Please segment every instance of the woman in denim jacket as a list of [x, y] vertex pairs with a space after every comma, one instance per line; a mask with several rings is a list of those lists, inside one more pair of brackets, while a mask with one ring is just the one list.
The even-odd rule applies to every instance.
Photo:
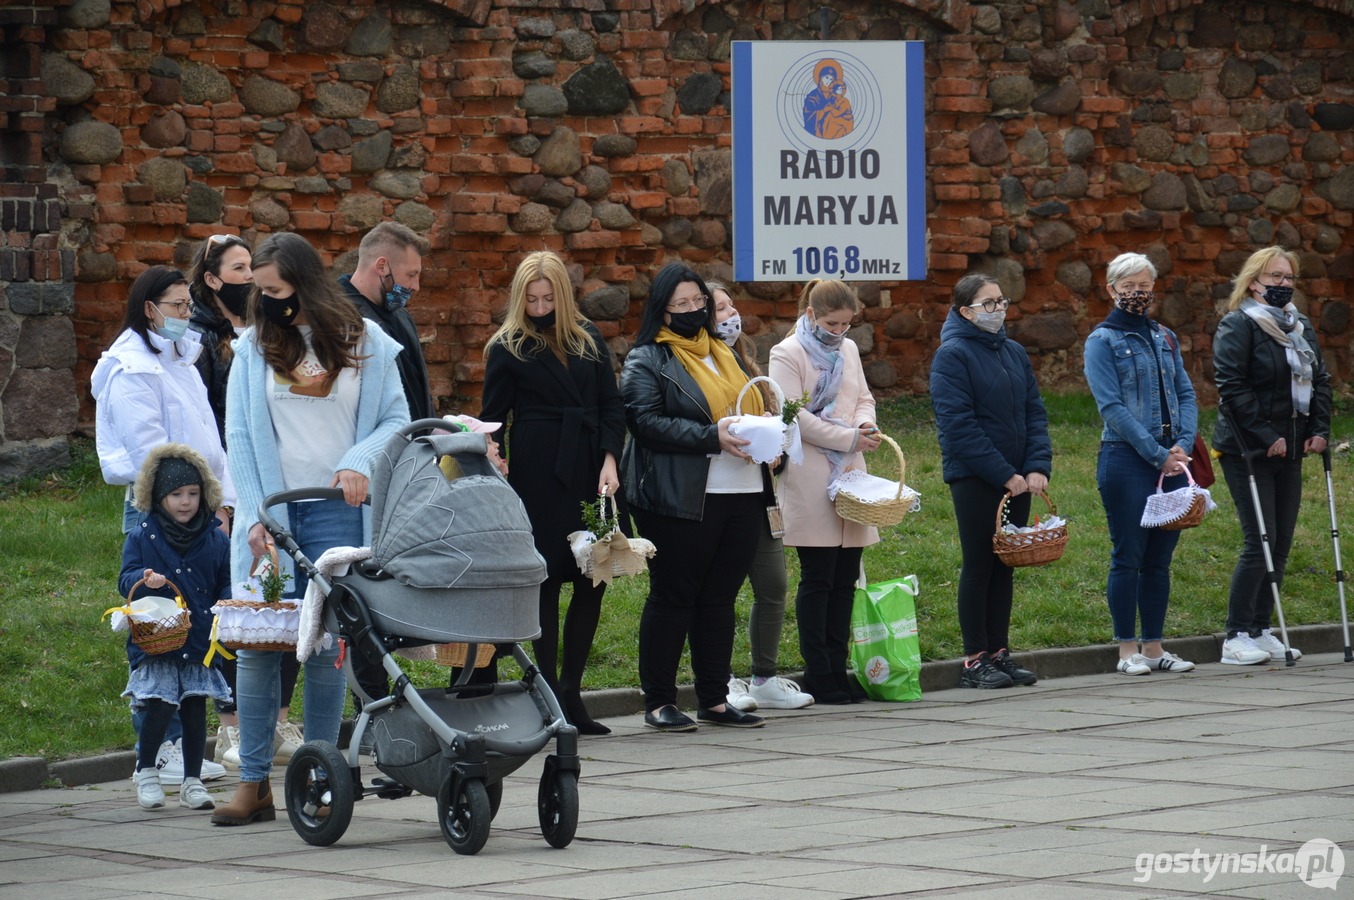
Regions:
[[[1195, 665], [1163, 650], [1161, 642], [1170, 589], [1170, 563], [1181, 532], [1140, 526], [1147, 497], [1156, 491], [1159, 478], [1165, 473], [1164, 491], [1185, 486], [1185, 472], [1197, 428], [1197, 403], [1173, 334], [1147, 316], [1158, 272], [1142, 254], [1126, 253], [1114, 258], [1107, 270], [1107, 290], [1115, 306], [1105, 321], [1088, 335], [1084, 353], [1085, 375], [1105, 423], [1097, 469], [1097, 481], [1108, 521], [1112, 548], [1107, 597], [1120, 656], [1117, 671], [1129, 675], [1145, 675], [1154, 670], [1184, 672]], [[1139, 652], [1136, 627], [1140, 618], [1142, 647]]]

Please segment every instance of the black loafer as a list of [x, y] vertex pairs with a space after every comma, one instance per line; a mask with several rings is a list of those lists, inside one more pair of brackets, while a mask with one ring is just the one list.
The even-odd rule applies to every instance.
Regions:
[[697, 719], [701, 722], [718, 726], [742, 728], [760, 728], [766, 723], [763, 718], [744, 712], [726, 704], [724, 712], [717, 712], [703, 708], [698, 708]]
[[644, 718], [645, 725], [663, 732], [689, 732], [696, 731], [698, 727], [695, 721], [681, 712], [674, 706], [668, 705], [655, 710], [646, 712]]
[[830, 675], [823, 678], [818, 678], [805, 675], [800, 680], [801, 689], [814, 697], [816, 703], [830, 705], [846, 705], [852, 702], [843, 685], [839, 685], [834, 676]]
[[850, 703], [859, 703], [870, 699], [868, 694], [860, 684], [854, 673], [838, 673], [837, 681], [839, 688], [848, 696]]

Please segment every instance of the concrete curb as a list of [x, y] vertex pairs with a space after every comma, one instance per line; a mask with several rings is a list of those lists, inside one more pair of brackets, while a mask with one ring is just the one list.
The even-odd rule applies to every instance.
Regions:
[[[68, 786], [115, 781], [130, 778], [137, 759], [132, 751], [123, 751], [50, 763], [40, 757], [17, 757], [0, 761], [0, 793], [35, 790], [54, 780]], [[1014, 659], [1038, 674], [1041, 680], [1114, 672], [1118, 649], [1112, 644], [1015, 652]], [[643, 713], [643, 694], [635, 687], [584, 692], [585, 705], [595, 719]], [[1296, 626], [1289, 629], [1290, 641], [1308, 653], [1339, 653], [1345, 648], [1342, 626], [1338, 624]], [[1166, 649], [1186, 659], [1211, 662], [1220, 658], [1224, 632], [1165, 640]], [[957, 688], [962, 663], [956, 659], [923, 663], [920, 678], [923, 693], [931, 693]], [[678, 687], [678, 704], [693, 709], [697, 702], [692, 685]], [[345, 746], [353, 723], [345, 719], [339, 742]], [[214, 753], [215, 738], [208, 738], [207, 754]]]

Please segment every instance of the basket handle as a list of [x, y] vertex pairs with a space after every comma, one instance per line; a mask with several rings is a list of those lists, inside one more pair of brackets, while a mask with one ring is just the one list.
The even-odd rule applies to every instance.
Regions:
[[[166, 583], [174, 590], [176, 603], [181, 608], [188, 608], [183, 596], [183, 592], [173, 582], [166, 578]], [[136, 590], [146, 583], [146, 579], [142, 578], [134, 584], [128, 592], [126, 600], [128, 609], [129, 608]]]
[[[275, 544], [270, 541], [266, 546], [268, 551], [267, 555], [271, 558], [271, 562], [274, 569], [280, 569], [280, 563]], [[256, 575], [258, 568], [259, 562], [263, 557], [255, 557], [249, 571], [249, 576], [252, 577]]]
[[[1007, 504], [1012, 497], [1011, 493], [1007, 490], [1000, 501], [997, 511], [996, 518], [995, 532], [1000, 533], [1003, 525], [1009, 524]], [[1057, 515], [1057, 509], [1045, 491], [1041, 496], [1047, 504], [1051, 515]]]
[[[610, 495], [605, 485], [599, 495], [598, 504], [600, 517], [604, 522], [608, 520], [606, 504], [610, 499], [611, 514], [609, 519], [615, 523], [617, 529], [619, 526], [619, 516], [617, 503], [614, 495]], [[599, 541], [608, 535], [597, 535]]]
[[[1197, 484], [1188, 466], [1184, 466], [1183, 472], [1186, 476], [1190, 485], [1197, 487]], [[1163, 494], [1164, 477], [1167, 477], [1163, 469], [1159, 476], [1156, 494]], [[1174, 473], [1178, 475], [1182, 473]], [[1174, 475], [1170, 477], [1176, 477]]]
[[906, 465], [904, 455], [896, 441], [881, 431], [877, 435], [893, 449], [897, 457], [899, 466], [899, 472], [898, 489], [895, 500], [901, 499], [905, 481], [905, 475]]
[[749, 389], [758, 382], [764, 382], [771, 385], [777, 400], [778, 408], [774, 412], [778, 413], [784, 408], [785, 398], [783, 391], [774, 380], [766, 376], [757, 376], [748, 380], [739, 393], [734, 408], [735, 415], [741, 415], [741, 405], [744, 397]]

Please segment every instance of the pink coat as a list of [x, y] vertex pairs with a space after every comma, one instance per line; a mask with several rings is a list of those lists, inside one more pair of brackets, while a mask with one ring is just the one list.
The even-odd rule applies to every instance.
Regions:
[[[879, 542], [877, 528], [843, 520], [837, 513], [827, 493], [830, 471], [828, 459], [818, 448], [825, 447], [840, 451], [850, 451], [857, 445], [859, 424], [876, 421], [875, 402], [866, 383], [857, 346], [848, 338], [840, 345], [845, 358], [843, 380], [833, 417], [852, 424], [850, 428], [827, 423], [805, 410], [800, 411], [797, 419], [803, 443], [804, 459], [802, 466], [787, 462], [779, 477], [778, 497], [784, 512], [785, 528], [784, 545], [794, 547], [863, 547]], [[810, 391], [818, 376], [795, 334], [791, 333], [770, 354], [769, 375], [781, 388], [788, 399], [798, 398]], [[863, 457], [858, 451], [845, 458], [844, 470], [867, 469]]]

